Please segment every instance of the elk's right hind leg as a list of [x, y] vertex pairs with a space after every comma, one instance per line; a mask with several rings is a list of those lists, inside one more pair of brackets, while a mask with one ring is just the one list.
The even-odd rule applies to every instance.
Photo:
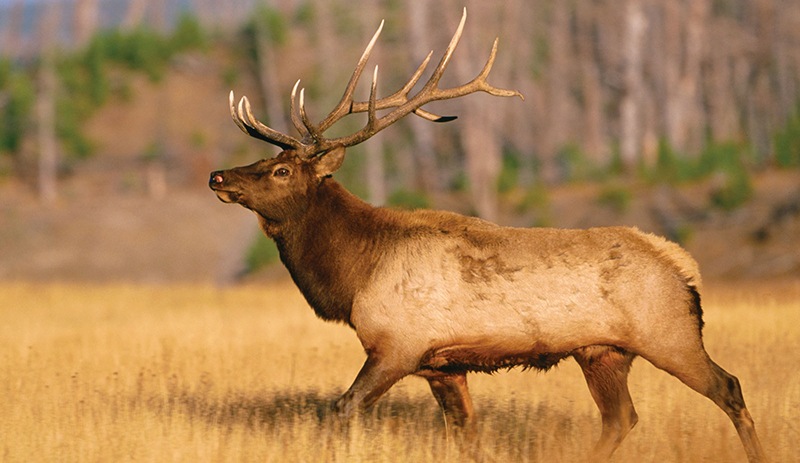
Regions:
[[676, 346], [670, 350], [668, 355], [647, 357], [655, 366], [671, 374], [696, 391], [710, 399], [726, 413], [733, 423], [739, 436], [750, 463], [767, 461], [756, 432], [753, 420], [746, 407], [738, 379], [724, 370], [711, 360], [700, 342], [690, 345]]
[[746, 407], [738, 378], [730, 374], [709, 359], [715, 378], [714, 387], [711, 393], [706, 395], [725, 411], [733, 422], [750, 462], [762, 462], [766, 460], [762, 447], [756, 433], [754, 422]]
[[573, 355], [581, 368], [592, 396], [600, 411], [602, 418], [602, 433], [593, 450], [592, 461], [604, 461], [609, 458], [638, 420], [628, 389], [627, 380], [631, 363], [635, 355], [617, 348], [602, 346], [590, 346], [578, 350]]
[[461, 372], [427, 378], [432, 392], [437, 401], [444, 413], [446, 426], [449, 428], [468, 428], [474, 422], [474, 411], [472, 401], [468, 391], [465, 372]]

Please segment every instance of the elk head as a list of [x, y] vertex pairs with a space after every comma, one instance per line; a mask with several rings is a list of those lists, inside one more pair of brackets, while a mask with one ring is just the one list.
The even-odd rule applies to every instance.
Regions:
[[[380, 99], [376, 97], [378, 66], [374, 69], [368, 101], [354, 101], [353, 94], [373, 48], [383, 28], [383, 21], [360, 58], [339, 103], [319, 124], [312, 123], [306, 114], [303, 88], [298, 93], [299, 79], [291, 92], [290, 109], [291, 120], [300, 136], [296, 137], [278, 132], [257, 120], [253, 114], [248, 97], [242, 97], [236, 105], [233, 92], [229, 96], [231, 116], [240, 129], [251, 136], [280, 147], [283, 151], [274, 158], [262, 160], [250, 165], [211, 173], [209, 185], [223, 202], [236, 202], [256, 212], [267, 220], [278, 222], [288, 219], [306, 209], [315, 189], [342, 164], [346, 147], [357, 145], [410, 113], [434, 122], [454, 121], [455, 116], [440, 116], [423, 110], [422, 106], [433, 101], [450, 99], [481, 91], [497, 96], [522, 96], [519, 92], [493, 87], [485, 81], [495, 60], [498, 40], [495, 39], [490, 55], [481, 72], [471, 81], [461, 86], [443, 89], [439, 88], [439, 82], [461, 37], [466, 18], [465, 8], [460, 23], [439, 63], [428, 80], [416, 94], [411, 94], [430, 61], [433, 52], [429, 53], [406, 84], [394, 94]], [[348, 114], [367, 112], [367, 123], [362, 129], [352, 134], [328, 139], [322, 134], [335, 123]], [[386, 110], [384, 115], [378, 116], [378, 110]]]

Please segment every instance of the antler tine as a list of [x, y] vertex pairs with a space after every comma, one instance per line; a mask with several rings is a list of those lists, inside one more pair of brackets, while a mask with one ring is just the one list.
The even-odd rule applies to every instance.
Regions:
[[450, 42], [442, 58], [431, 76], [423, 88], [420, 93], [424, 93], [433, 89], [436, 88], [448, 65], [453, 53], [459, 42], [463, 31], [467, 15], [466, 7], [464, 7], [461, 19], [459, 25]]
[[391, 100], [395, 98], [401, 97], [405, 100], [407, 96], [412, 89], [417, 83], [421, 77], [424, 71], [427, 67], [433, 54], [433, 51], [430, 51], [409, 80], [404, 86], [394, 94], [386, 98], [386, 100]]
[[370, 92], [369, 98], [369, 102], [367, 130], [366, 132], [371, 136], [374, 132], [377, 121], [376, 110], [376, 96], [377, 88], [378, 66], [376, 65], [374, 69]]
[[[488, 60], [479, 74], [469, 82], [458, 87], [439, 89], [439, 83], [461, 38], [467, 15], [465, 8], [458, 26], [439, 63], [427, 81], [415, 95], [409, 96], [412, 90], [416, 86], [430, 61], [433, 52], [428, 54], [406, 84], [394, 94], [381, 99], [377, 98], [378, 66], [374, 69], [368, 102], [357, 102], [353, 101], [353, 94], [373, 48], [384, 26], [382, 22], [362, 54], [338, 104], [318, 125], [311, 123], [305, 108], [305, 90], [301, 88], [298, 96], [299, 80], [294, 86], [291, 93], [290, 110], [292, 123], [301, 135], [301, 140], [278, 132], [261, 123], [253, 116], [248, 99], [244, 96], [236, 107], [232, 91], [229, 97], [230, 111], [234, 121], [240, 129], [252, 136], [286, 149], [293, 149], [301, 156], [309, 158], [326, 151], [335, 146], [352, 146], [362, 142], [412, 112], [430, 121], [443, 122], [454, 120], [454, 116], [441, 116], [422, 110], [423, 106], [433, 101], [450, 99], [481, 91], [497, 96], [518, 96], [524, 99], [520, 92], [495, 87], [486, 82], [495, 60], [499, 40], [494, 41]], [[331, 139], [325, 138], [323, 133], [342, 117], [352, 113], [366, 111], [368, 118], [366, 126], [353, 134]], [[377, 110], [394, 108], [389, 113], [378, 118]]]
[[[433, 51], [431, 51], [426, 57], [409, 80], [403, 87], [393, 94], [387, 97], [382, 98], [376, 102], [376, 109], [383, 109], [397, 107], [407, 102], [409, 93], [418, 82], [432, 57]], [[421, 109], [413, 111], [416, 115], [434, 122], [448, 122], [457, 118], [454, 116], [440, 116]], [[368, 110], [368, 102], [355, 102], [351, 104], [350, 113], [356, 113], [363, 112]]]
[[[511, 97], [516, 96], [524, 100], [524, 96], [518, 91], [499, 88], [493, 86], [486, 81], [494, 63], [498, 46], [499, 39], [496, 38], [488, 59], [482, 70], [472, 81], [460, 86], [446, 89], [431, 88], [431, 96], [427, 97], [427, 101], [451, 99], [480, 91], [488, 93], [494, 96]], [[419, 94], [424, 94], [424, 89]]]
[[[412, 78], [403, 89], [401, 89], [398, 93], [403, 92], [405, 101], [407, 101], [408, 94], [417, 82], [421, 76], [432, 56], [433, 52], [432, 50], [427, 56]], [[412, 112], [418, 116], [433, 122], [448, 122], [456, 119], [458, 116], [441, 116], [424, 110], [420, 108], [418, 108]]]
[[[444, 73], [453, 53], [459, 42], [463, 31], [467, 15], [467, 11], [464, 7], [460, 22], [445, 52], [433, 73], [420, 92], [420, 94], [425, 93], [436, 88], [440, 79]], [[432, 56], [433, 52], [429, 53], [404, 87], [394, 94], [388, 97], [381, 99], [379, 109], [398, 107], [408, 102], [408, 95], [420, 79]], [[431, 121], [440, 122], [447, 122], [455, 119], [455, 116], [440, 116], [418, 108], [412, 111], [419, 116]], [[351, 108], [351, 112], [362, 112], [366, 109], [364, 103], [354, 103]]]
[[[387, 97], [380, 99], [377, 103], [377, 109], [384, 109], [398, 106], [404, 103], [408, 100], [408, 94], [417, 83], [421, 77], [432, 56], [433, 52], [432, 50], [426, 57], [409, 80], [403, 87], [393, 94]], [[368, 102], [354, 102], [351, 106], [351, 113], [365, 112], [368, 108]]]
[[[410, 83], [397, 93], [397, 101], [380, 100], [381, 103], [394, 108], [391, 112], [372, 122], [358, 132], [331, 140], [326, 140], [326, 144], [335, 145], [352, 146], [361, 142], [410, 113], [414, 112], [430, 120], [439, 121], [451, 120], [454, 118], [444, 118], [420, 109], [422, 106], [433, 101], [455, 98], [479, 91], [483, 91], [498, 96], [522, 96], [519, 92], [497, 88], [492, 86], [485, 81], [491, 69], [496, 55], [497, 41], [495, 43], [486, 64], [476, 78], [466, 84], [456, 87], [445, 89], [439, 89], [438, 84], [460, 40], [466, 19], [466, 8], [465, 8], [459, 25], [451, 40], [449, 45], [437, 67], [422, 89], [412, 97], [408, 99], [407, 92], [415, 85], [416, 74]], [[370, 102], [369, 112], [380, 106], [376, 103]]]
[[[420, 93], [426, 93], [436, 88], [448, 65], [453, 53], [459, 42], [462, 35], [467, 15], [467, 11], [464, 7], [459, 25], [438, 65]], [[420, 79], [432, 56], [432, 50], [426, 57], [406, 85], [391, 96], [383, 98], [378, 102], [377, 107], [379, 109], [398, 107], [408, 102], [408, 95]], [[440, 116], [422, 109], [418, 108], [411, 112], [427, 120], [435, 122], [448, 122], [456, 119], [456, 116]], [[368, 103], [363, 102], [353, 102], [350, 108], [350, 113], [363, 112], [367, 110]], [[320, 128], [325, 129], [328, 127], [321, 125]]]
[[312, 137], [306, 125], [303, 122], [297, 111], [296, 105], [297, 91], [300, 83], [300, 79], [298, 79], [293, 87], [290, 98], [290, 117], [292, 122], [296, 129], [301, 135], [301, 137], [304, 141]]
[[474, 80], [475, 81], [481, 82], [481, 90], [494, 96], [509, 97], [517, 96], [524, 101], [524, 97], [519, 91], [503, 89], [492, 86], [486, 82], [486, 79], [491, 70], [495, 60], [498, 46], [499, 38], [495, 38], [490, 55], [482, 71]]
[[245, 125], [241, 119], [238, 115], [236, 107], [235, 100], [234, 92], [231, 90], [229, 94], [229, 101], [230, 113], [233, 120], [238, 127], [245, 133], [250, 135], [250, 132]]
[[[399, 102], [398, 105], [405, 103], [408, 99], [408, 95], [421, 77], [433, 54], [433, 50], [429, 53], [404, 87], [393, 95], [387, 98], [387, 100], [397, 96], [402, 96], [402, 101]], [[456, 116], [440, 116], [424, 110], [418, 107], [413, 113], [427, 120], [435, 122], [448, 122], [456, 119]], [[387, 107], [393, 107], [387, 104]]]
[[313, 144], [304, 146], [305, 150], [303, 154], [308, 157], [312, 157], [319, 152], [324, 151], [328, 148], [327, 139], [324, 138], [321, 131], [311, 123], [305, 109], [304, 94], [305, 89], [304, 88], [300, 90], [299, 99], [299, 116]]
[[317, 128], [322, 133], [337, 121], [351, 112], [351, 108], [353, 104], [353, 94], [362, 73], [370, 56], [372, 50], [384, 27], [385, 21], [382, 20], [377, 30], [369, 42], [357, 64], [339, 103], [319, 125]]
[[230, 112], [233, 120], [239, 128], [252, 137], [257, 138], [277, 146], [283, 149], [300, 149], [303, 145], [299, 140], [274, 130], [257, 120], [252, 113], [249, 101], [246, 97], [242, 97], [239, 102], [238, 106], [234, 104], [235, 98], [232, 90], [229, 95], [229, 100]]

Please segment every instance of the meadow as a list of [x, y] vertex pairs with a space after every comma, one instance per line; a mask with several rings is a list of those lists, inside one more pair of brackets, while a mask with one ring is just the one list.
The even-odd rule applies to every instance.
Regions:
[[[467, 443], [447, 432], [437, 406], [424, 380], [410, 376], [399, 383], [369, 411], [346, 428], [328, 411], [333, 400], [349, 386], [365, 357], [350, 328], [318, 321], [292, 284], [286, 283], [220, 288], [209, 285], [153, 286], [16, 283], [0, 283], [0, 458], [5, 462], [215, 462], [219, 461], [332, 462], [462, 461], [577, 462], [588, 453], [600, 431], [600, 418], [575, 361], [567, 360], [547, 373], [516, 370], [468, 377], [478, 416], [478, 438]], [[704, 293], [706, 346], [713, 359], [741, 380], [747, 402], [768, 456], [775, 462], [794, 461], [800, 434], [800, 372], [800, 281], [778, 285], [713, 285]], [[738, 462], [746, 459], [733, 427], [721, 409], [639, 358], [635, 361], [629, 384], [640, 421], [613, 457], [618, 462]]]

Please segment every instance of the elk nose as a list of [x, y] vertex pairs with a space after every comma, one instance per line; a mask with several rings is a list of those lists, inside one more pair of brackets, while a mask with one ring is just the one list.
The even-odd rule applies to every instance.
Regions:
[[209, 185], [209, 186], [213, 187], [214, 185], [218, 185], [224, 183], [224, 179], [221, 171], [215, 171], [210, 174]]

